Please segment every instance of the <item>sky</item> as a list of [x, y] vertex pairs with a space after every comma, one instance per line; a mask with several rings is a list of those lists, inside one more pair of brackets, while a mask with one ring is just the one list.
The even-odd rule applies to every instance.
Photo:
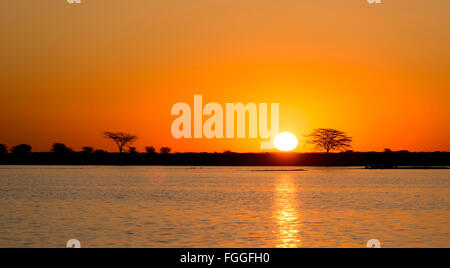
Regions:
[[171, 134], [171, 124], [176, 118], [169, 113], [174, 103], [185, 102], [193, 105], [194, 94], [203, 94], [204, 102], [231, 103], [280, 103], [280, 130], [294, 133], [300, 140], [299, 152], [312, 151], [304, 142], [303, 136], [316, 128], [334, 128], [347, 132], [354, 140], [353, 148], [357, 151], [380, 151], [384, 149], [419, 151], [450, 151], [450, 1], [444, 0], [383, 0], [383, 4], [368, 4], [366, 0], [84, 0], [80, 4], [69, 4], [64, 0], [0, 0], [0, 142], [12, 146], [24, 143], [32, 145], [34, 151], [47, 151], [54, 142], [62, 142], [76, 150], [87, 146], [114, 151], [114, 145], [102, 137], [102, 131], [125, 131], [139, 136], [135, 145], [141, 152], [145, 146], [170, 147], [177, 152], [221, 152], [225, 150], [240, 152], [260, 152], [260, 140], [240, 139], [174, 139]]

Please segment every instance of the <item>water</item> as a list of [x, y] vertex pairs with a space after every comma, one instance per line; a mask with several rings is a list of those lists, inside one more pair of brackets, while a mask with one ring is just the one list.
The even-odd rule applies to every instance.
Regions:
[[24, 167], [2, 166], [0, 170], [0, 247], [63, 247], [69, 239], [75, 238], [81, 241], [83, 247], [364, 247], [369, 239], [379, 239], [384, 247], [450, 247], [450, 170], [368, 170], [352, 168], [309, 168], [305, 171], [269, 171], [265, 168], [242, 167], [238, 168], [134, 167], [72, 167], [40, 166]]

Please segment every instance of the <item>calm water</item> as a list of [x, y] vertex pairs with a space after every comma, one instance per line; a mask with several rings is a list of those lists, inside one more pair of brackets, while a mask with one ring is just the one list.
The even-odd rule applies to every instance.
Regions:
[[450, 170], [369, 170], [350, 168], [309, 168], [305, 171], [290, 172], [280, 171], [267, 172], [265, 168], [207, 168], [195, 169], [180, 167], [15, 167], [0, 167], [0, 247], [64, 247], [67, 240], [75, 238], [81, 241], [83, 247], [364, 247], [368, 239], [379, 239], [385, 247], [450, 247]]

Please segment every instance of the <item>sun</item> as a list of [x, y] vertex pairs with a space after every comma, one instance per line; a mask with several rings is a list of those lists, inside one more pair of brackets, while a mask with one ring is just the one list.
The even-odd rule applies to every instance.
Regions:
[[298, 141], [296, 136], [291, 133], [285, 132], [277, 135], [274, 141], [274, 145], [278, 150], [283, 151], [291, 151], [297, 148], [298, 144]]

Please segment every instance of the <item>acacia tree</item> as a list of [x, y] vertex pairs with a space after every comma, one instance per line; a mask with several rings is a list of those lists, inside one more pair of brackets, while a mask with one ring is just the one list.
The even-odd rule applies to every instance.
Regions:
[[325, 129], [316, 129], [310, 134], [306, 136], [306, 140], [307, 144], [311, 144], [315, 146], [316, 149], [322, 151], [326, 151], [326, 153], [330, 153], [332, 151], [342, 151], [351, 148], [351, 144], [353, 140], [352, 137], [347, 136], [345, 132], [333, 129]]
[[146, 146], [146, 150], [147, 154], [155, 154], [156, 153], [156, 149], [152, 146], [148, 146], [147, 148]]
[[69, 153], [73, 151], [72, 149], [67, 147], [65, 144], [60, 143], [56, 143], [52, 145], [51, 151], [55, 153], [60, 154]]
[[15, 154], [22, 155], [31, 153], [32, 149], [33, 148], [29, 145], [27, 144], [21, 144], [12, 148], [12, 153]]
[[160, 153], [163, 154], [170, 154], [171, 150], [171, 148], [167, 147], [164, 147], [160, 148]]
[[138, 137], [130, 134], [119, 132], [110, 132], [106, 131], [105, 133], [104, 131], [104, 137], [113, 141], [117, 146], [120, 154], [121, 153], [122, 153], [125, 147], [130, 145], [136, 141]]

